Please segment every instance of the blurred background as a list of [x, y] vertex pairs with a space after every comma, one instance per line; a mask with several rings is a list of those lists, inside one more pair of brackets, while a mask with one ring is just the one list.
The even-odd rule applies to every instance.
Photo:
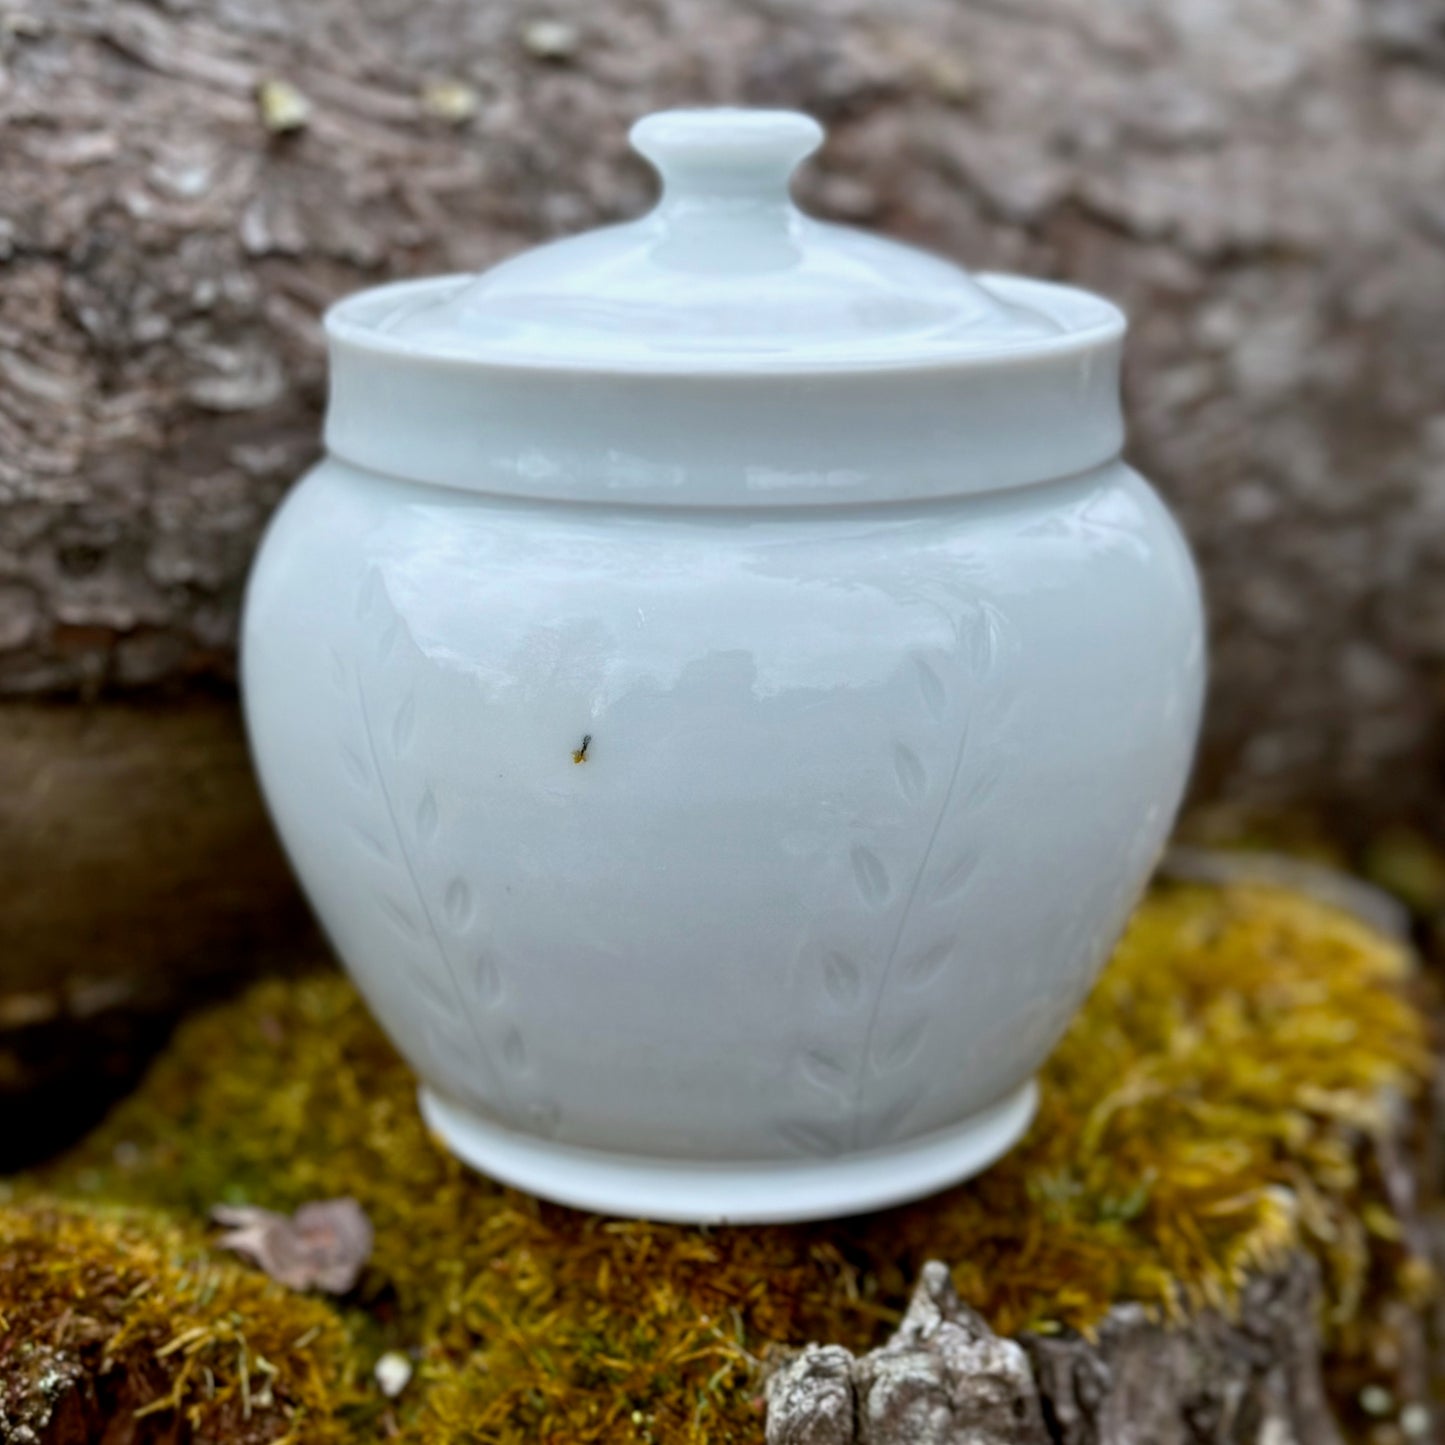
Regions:
[[1204, 569], [1213, 629], [1213, 687], [1194, 803], [1199, 817], [1320, 831], [1359, 857], [1384, 858], [1429, 907], [1445, 907], [1445, 872], [1433, 850], [1445, 784], [1445, 11], [1441, 0], [821, 0], [306, 0], [2, 0], [0, 30], [0, 1101], [23, 1093], [34, 1105], [0, 1145], [0, 1168], [62, 1142], [126, 1083], [178, 1010], [261, 968], [286, 968], [319, 948], [258, 803], [236, 715], [234, 638], [244, 576], [267, 514], [316, 454], [325, 383], [320, 312], [345, 292], [400, 276], [484, 267], [535, 241], [640, 211], [652, 178], [625, 145], [630, 120], [662, 105], [740, 103], [802, 108], [829, 127], [829, 144], [800, 177], [799, 196], [816, 213], [893, 233], [970, 265], [1064, 278], [1113, 296], [1132, 316], [1127, 381], [1132, 460], [1157, 482], [1185, 523]]

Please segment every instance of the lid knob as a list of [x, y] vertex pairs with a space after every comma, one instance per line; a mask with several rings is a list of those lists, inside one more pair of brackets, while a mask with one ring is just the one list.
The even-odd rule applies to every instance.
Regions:
[[810, 117], [799, 112], [720, 108], [657, 112], [640, 120], [630, 130], [630, 144], [654, 166], [663, 180], [662, 206], [666, 209], [678, 201], [712, 198], [728, 198], [787, 204], [789, 178], [799, 162], [818, 148], [825, 136], [821, 126]]

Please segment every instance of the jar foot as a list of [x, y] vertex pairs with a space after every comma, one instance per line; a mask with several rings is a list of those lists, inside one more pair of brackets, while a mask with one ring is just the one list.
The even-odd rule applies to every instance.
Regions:
[[1038, 1086], [1031, 1079], [1015, 1092], [956, 1125], [894, 1145], [830, 1159], [701, 1162], [617, 1154], [551, 1142], [505, 1128], [421, 1087], [418, 1096], [423, 1119], [457, 1157], [489, 1176], [552, 1201], [609, 1215], [686, 1223], [781, 1223], [837, 1217], [893, 1206], [927, 1195], [977, 1174], [1008, 1151], [1029, 1127], [1038, 1103]]

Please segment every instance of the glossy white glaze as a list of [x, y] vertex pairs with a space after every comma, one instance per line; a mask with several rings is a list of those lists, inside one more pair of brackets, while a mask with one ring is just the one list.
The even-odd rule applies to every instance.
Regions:
[[330, 453], [369, 469], [471, 491], [511, 493], [562, 500], [661, 503], [674, 506], [835, 504], [953, 496], [1083, 472], [1118, 455], [1124, 438], [1119, 402], [1119, 357], [1125, 322], [1113, 306], [1070, 287], [992, 275], [979, 279], [997, 294], [1028, 300], [1067, 326], [1066, 332], [1031, 346], [910, 366], [901, 360], [879, 368], [852, 363], [842, 343], [813, 371], [708, 374], [691, 358], [673, 368], [653, 369], [465, 362], [446, 354], [414, 354], [371, 326], [389, 315], [399, 297], [458, 294], [457, 278], [397, 283], [344, 301], [328, 315], [332, 367], [325, 439]]
[[[889, 239], [805, 216], [789, 199], [789, 175], [823, 138], [817, 123], [797, 113], [727, 110], [669, 112], [646, 117], [633, 128], [632, 143], [658, 170], [662, 186], [658, 204], [641, 218], [536, 247], [452, 288], [432, 282], [389, 290], [353, 327], [349, 301], [337, 309], [350, 338], [363, 346], [476, 364], [655, 372], [685, 369], [715, 376], [945, 363], [1050, 345], [1072, 328], [1025, 295], [998, 294], [949, 261]], [[1089, 297], [1101, 326], [1118, 318], [1108, 303]]]
[[636, 1214], [643, 1206], [650, 1219], [714, 1224], [781, 1223], [829, 1216], [844, 1208], [852, 1212], [880, 1209], [920, 1197], [982, 1170], [1008, 1150], [1028, 1127], [1037, 1106], [1037, 1087], [1033, 1081], [955, 1126], [894, 1144], [823, 1158], [803, 1157], [787, 1160], [719, 1161], [632, 1155], [560, 1144], [508, 1128], [422, 1088], [419, 1105], [428, 1124], [459, 1157], [499, 1179], [563, 1203], [615, 1214]]
[[1203, 670], [1193, 571], [1171, 522], [1144, 483], [1118, 464], [1083, 478], [949, 503], [833, 510], [674, 511], [488, 499], [380, 478], [328, 461], [293, 492], [274, 523], [250, 585], [244, 642], [245, 692], [255, 752], [282, 837], [337, 948], [417, 1072], [438, 1092], [510, 1125], [576, 1144], [642, 1154], [746, 1160], [843, 1153], [947, 1127], [1017, 1088], [1048, 1052], [1094, 978], [1165, 838], [1190, 760]]
[[[338, 952], [423, 1083], [428, 1116], [462, 1158], [570, 1204], [669, 1218], [796, 1219], [895, 1202], [973, 1172], [1011, 1143], [1033, 1108], [1029, 1081], [1092, 983], [1163, 845], [1190, 766], [1204, 672], [1198, 584], [1178, 531], [1148, 485], [1119, 461], [1118, 312], [1079, 291], [1009, 278], [934, 278], [959, 306], [909, 352], [909, 313], [881, 302], [944, 263], [895, 260], [846, 239], [802, 266], [819, 284], [793, 337], [754, 370], [741, 366], [754, 302], [722, 281], [695, 303], [657, 282], [656, 222], [621, 242], [567, 243], [578, 266], [620, 255], [617, 303], [526, 331], [524, 352], [506, 357], [485, 298], [582, 295], [556, 257], [495, 283], [422, 282], [363, 295], [332, 313], [331, 455], [296, 488], [272, 523], [251, 580], [244, 621], [242, 683], [255, 757], [281, 836]], [[669, 174], [663, 204], [708, 217], [696, 255], [729, 278], [728, 247], [705, 249], [716, 225], [777, 227], [779, 199], [753, 205], [761, 167], [775, 191], [813, 131], [795, 118], [729, 116], [648, 121], [640, 138]], [[639, 335], [614, 368], [580, 333], [589, 314], [603, 335], [630, 314]], [[660, 361], [669, 306], [714, 342]], [[861, 287], [877, 301], [858, 328], [841, 323]], [[780, 257], [768, 233], [742, 259]]]

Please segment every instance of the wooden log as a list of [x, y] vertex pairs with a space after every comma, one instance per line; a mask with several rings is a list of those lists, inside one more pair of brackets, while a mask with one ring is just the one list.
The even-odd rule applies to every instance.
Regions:
[[767, 1445], [1172, 1445], [1231, 1445], [1243, 1439], [1274, 1445], [1340, 1445], [1341, 1438], [1322, 1379], [1318, 1324], [1321, 1303], [1317, 1268], [1303, 1255], [1279, 1270], [1260, 1274], [1247, 1283], [1235, 1314], [1209, 1309], [1183, 1324], [1158, 1321], [1136, 1304], [1115, 1305], [1089, 1338], [1077, 1333], [1000, 1340], [957, 1296], [943, 1262], [926, 1264], [902, 1327], [887, 1345], [857, 1358], [838, 1346], [810, 1346], [769, 1377]]
[[1216, 632], [1205, 786], [1237, 797], [1347, 803], [1352, 819], [1428, 809], [1441, 796], [1445, 516], [1435, 502], [1445, 470], [1439, 403], [1445, 368], [1445, 50], [1432, 0], [1262, 0], [1244, 10], [1174, 1], [1145, 10], [1073, 0], [797, 4], [563, 0], [430, 0], [424, 8], [333, 0], [264, 9], [234, 0], [13, 0], [0, 35], [0, 693], [83, 692], [232, 677], [236, 615], [245, 568], [268, 512], [315, 453], [324, 377], [317, 314], [336, 295], [387, 278], [485, 265], [529, 242], [640, 210], [651, 184], [624, 147], [627, 122], [659, 104], [727, 101], [802, 106], [830, 125], [830, 147], [802, 181], [802, 197], [820, 212], [882, 228], [975, 265], [1065, 276], [1115, 295], [1131, 312], [1132, 455], [1179, 506], [1204, 562]]
[[0, 1171], [61, 1149], [131, 1086], [176, 1017], [262, 971], [281, 969], [320, 950], [309, 916], [289, 874], [257, 793], [233, 703], [197, 697], [184, 705], [12, 705], [0, 708], [0, 1111]]

